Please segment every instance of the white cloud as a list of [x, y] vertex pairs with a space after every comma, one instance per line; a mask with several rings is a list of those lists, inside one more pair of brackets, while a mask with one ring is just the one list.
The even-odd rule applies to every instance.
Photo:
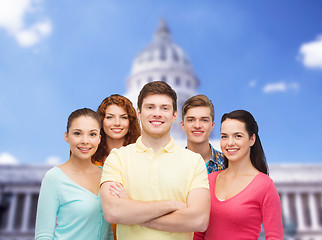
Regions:
[[268, 84], [263, 87], [263, 92], [266, 93], [282, 92], [291, 91], [289, 90], [298, 91], [299, 89], [299, 84], [294, 82], [292, 83], [278, 82], [276, 83], [272, 83]]
[[4, 152], [0, 154], [0, 165], [5, 165], [7, 164], [12, 165], [16, 165], [18, 164], [18, 160], [10, 154], [6, 152]]
[[40, 41], [41, 37], [45, 37], [51, 33], [51, 24], [49, 21], [45, 21], [43, 22], [39, 22], [34, 25], [30, 28], [25, 30], [19, 31], [16, 35], [16, 39], [20, 45], [24, 47], [28, 47], [34, 45]]
[[[20, 46], [25, 47], [29, 47], [34, 45], [38, 43], [41, 39], [50, 35], [52, 31], [52, 25], [50, 20], [46, 17], [40, 14], [42, 0], [0, 0], [0, 28], [5, 29], [8, 33], [14, 37]], [[30, 25], [26, 21], [26, 17], [27, 15], [37, 19], [34, 23]]]
[[300, 58], [302, 62], [304, 65], [305, 66], [309, 68], [315, 68], [322, 69], [322, 35], [321, 35], [314, 41], [302, 44], [299, 51], [300, 51]]
[[61, 163], [61, 159], [59, 157], [55, 156], [51, 156], [46, 159], [46, 164], [51, 165], [59, 165]]

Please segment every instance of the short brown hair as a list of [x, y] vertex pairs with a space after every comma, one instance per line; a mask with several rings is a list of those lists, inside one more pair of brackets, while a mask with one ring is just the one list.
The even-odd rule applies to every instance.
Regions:
[[98, 108], [97, 111], [102, 127], [100, 132], [101, 134], [101, 141], [96, 152], [92, 157], [92, 162], [98, 162], [103, 165], [104, 161], [109, 154], [107, 145], [106, 140], [106, 135], [103, 128], [103, 121], [106, 115], [106, 110], [108, 106], [112, 105], [116, 105], [123, 108], [126, 112], [128, 116], [129, 122], [129, 128], [124, 140], [123, 146], [127, 146], [129, 144], [136, 142], [137, 138], [140, 136], [141, 132], [140, 126], [138, 120], [136, 113], [131, 101], [127, 98], [118, 94], [114, 94], [104, 99]]
[[141, 110], [144, 97], [145, 98], [150, 95], [158, 94], [163, 95], [169, 96], [172, 100], [173, 108], [173, 112], [177, 111], [177, 95], [175, 91], [166, 83], [162, 81], [154, 81], [149, 83], [148, 83], [142, 88], [138, 97], [138, 107], [141, 112]]
[[208, 107], [210, 110], [210, 114], [213, 122], [214, 120], [215, 111], [214, 113], [214, 107], [211, 101], [207, 96], [200, 94], [192, 97], [185, 101], [185, 102], [182, 108], [182, 121], [183, 121], [185, 116], [189, 109], [196, 107]]

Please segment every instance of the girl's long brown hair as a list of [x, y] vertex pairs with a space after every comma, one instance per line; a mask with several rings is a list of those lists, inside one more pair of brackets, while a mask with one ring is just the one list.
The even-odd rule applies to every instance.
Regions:
[[136, 112], [131, 101], [127, 98], [118, 94], [114, 94], [104, 99], [98, 108], [97, 112], [101, 121], [101, 125], [102, 125], [100, 133], [101, 133], [101, 141], [96, 152], [92, 157], [92, 162], [97, 162], [102, 165], [103, 165], [106, 158], [109, 154], [106, 139], [106, 135], [103, 128], [103, 121], [105, 117], [107, 107], [111, 105], [116, 105], [123, 108], [127, 112], [129, 120], [129, 128], [128, 132], [125, 137], [125, 142], [124, 140], [123, 146], [127, 146], [129, 144], [136, 142], [137, 138], [141, 135], [141, 131], [139, 123]]

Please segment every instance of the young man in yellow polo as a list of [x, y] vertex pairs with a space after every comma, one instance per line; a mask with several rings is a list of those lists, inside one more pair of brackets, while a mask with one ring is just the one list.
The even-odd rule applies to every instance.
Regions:
[[176, 145], [170, 135], [170, 129], [177, 116], [177, 97], [175, 91], [165, 82], [157, 81], [146, 84], [139, 93], [137, 113], [142, 127], [142, 135], [135, 143], [119, 149], [113, 149], [105, 162], [101, 183], [101, 200], [105, 219], [109, 222], [117, 224], [117, 240], [129, 239], [134, 240], [165, 240], [180, 239], [185, 240], [192, 239], [194, 231], [205, 231], [208, 225], [210, 206], [210, 198], [206, 167], [200, 155]]

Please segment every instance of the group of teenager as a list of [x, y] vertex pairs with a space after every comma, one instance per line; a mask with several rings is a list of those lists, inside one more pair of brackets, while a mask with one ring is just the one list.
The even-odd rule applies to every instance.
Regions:
[[177, 94], [166, 82], [156, 81], [145, 85], [139, 93], [137, 111], [125, 96], [112, 95], [104, 99], [96, 112], [87, 108], [76, 110], [69, 115], [64, 139], [70, 146], [70, 157], [68, 161], [49, 170], [43, 178], [38, 201], [35, 235], [35, 239], [99, 240], [111, 239], [125, 240], [208, 239], [233, 240], [258, 239], [263, 223], [267, 240], [283, 239], [283, 232], [281, 208], [279, 196], [273, 182], [269, 176], [265, 156], [258, 133], [258, 126], [252, 115], [244, 110], [238, 110], [222, 115], [221, 122], [220, 144], [222, 152], [215, 150], [209, 142], [209, 138], [214, 126], [214, 108], [212, 103], [205, 95], [197, 95], [190, 98], [183, 104], [181, 126], [187, 137], [187, 148], [176, 145], [170, 134], [171, 125], [177, 119]]

